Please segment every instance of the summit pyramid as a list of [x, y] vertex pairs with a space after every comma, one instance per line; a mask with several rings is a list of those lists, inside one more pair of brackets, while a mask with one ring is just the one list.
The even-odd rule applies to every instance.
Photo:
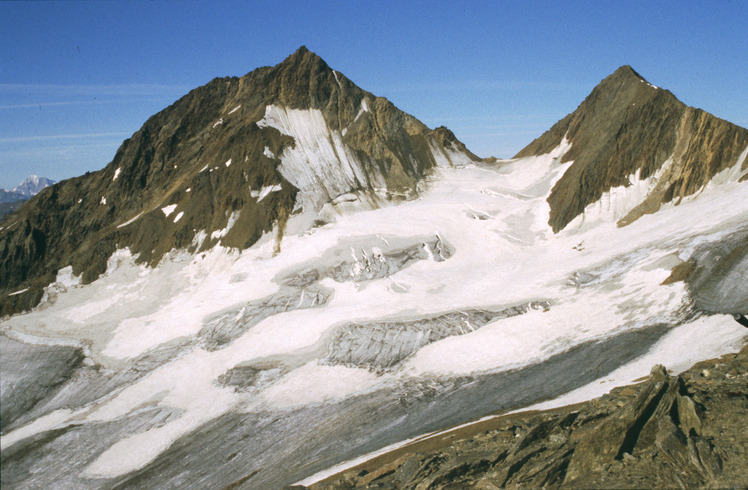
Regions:
[[561, 162], [574, 162], [557, 183], [548, 199], [551, 209], [549, 224], [558, 232], [614, 188], [631, 186], [633, 182], [649, 179], [650, 186], [635, 204], [617, 217], [621, 226], [627, 224], [644, 214], [654, 212], [664, 203], [674, 202], [696, 193], [719, 173], [736, 166], [737, 178], [746, 179], [748, 162], [744, 151], [748, 145], [748, 130], [718, 118], [702, 110], [686, 106], [669, 91], [652, 85], [628, 65], [621, 67], [601, 82], [574, 112], [564, 118], [518, 153], [515, 158], [548, 153], [565, 139], [572, 144], [570, 150], [564, 154]]

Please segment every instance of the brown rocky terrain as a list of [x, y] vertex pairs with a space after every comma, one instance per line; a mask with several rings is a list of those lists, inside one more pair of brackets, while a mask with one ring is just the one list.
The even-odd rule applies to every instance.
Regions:
[[[574, 112], [564, 118], [518, 153], [515, 158], [547, 153], [560, 144], [564, 136], [572, 143], [571, 149], [563, 156], [562, 162], [574, 162], [554, 187], [548, 199], [551, 209], [549, 224], [558, 232], [584, 211], [586, 206], [600, 199], [603, 193], [614, 187], [630, 185], [629, 176], [639, 171], [639, 178], [645, 179], [663, 170], [657, 185], [640, 204], [619, 221], [619, 225], [627, 224], [644, 214], [657, 211], [661, 205], [696, 193], [719, 172], [737, 163], [738, 158], [748, 145], [748, 130], [735, 125], [682, 103], [669, 91], [652, 86], [629, 66], [623, 66], [602, 81]], [[742, 162], [742, 170], [748, 169], [748, 158]], [[662, 169], [669, 159], [672, 163]]]
[[[331, 69], [320, 57], [302, 47], [279, 65], [256, 69], [243, 77], [218, 78], [194, 90], [148, 120], [139, 131], [123, 143], [112, 160], [104, 169], [59, 183], [47, 189], [0, 222], [0, 316], [31, 308], [39, 302], [45, 286], [54, 281], [58, 270], [68, 266], [88, 284], [105, 272], [108, 258], [118, 248], [129, 247], [140, 261], [154, 266], [171, 249], [186, 249], [193, 253], [220, 245], [242, 249], [251, 246], [265, 233], [276, 228], [279, 239], [290, 214], [300, 211], [299, 189], [284, 176], [280, 155], [301, 143], [270, 125], [259, 124], [270, 105], [287, 109], [320, 110], [328, 129], [340, 135], [345, 155], [335, 154], [339, 165], [354, 158], [361, 166], [360, 175], [333, 188], [339, 192], [371, 192], [378, 200], [390, 198], [381, 189], [395, 195], [414, 191], [416, 183], [436, 164], [435, 155], [449, 158], [456, 151], [475, 161], [479, 160], [445, 128], [432, 130], [385, 99], [362, 90], [342, 74]], [[324, 203], [338, 197], [319, 185], [316, 203]], [[274, 190], [260, 198], [262, 188]]]
[[740, 352], [701, 362], [679, 375], [668, 374], [663, 366], [654, 366], [651, 375], [641, 383], [617, 388], [601, 398], [548, 411], [514, 413], [438, 434], [380, 456], [311, 486], [315, 489], [375, 488], [419, 489], [474, 488], [490, 489], [499, 488], [743, 488], [748, 482], [748, 432], [744, 429], [748, 415], [748, 344]]

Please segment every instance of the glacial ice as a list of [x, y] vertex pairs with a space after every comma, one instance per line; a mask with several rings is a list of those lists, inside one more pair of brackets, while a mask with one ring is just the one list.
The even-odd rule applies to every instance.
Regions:
[[[90, 447], [87, 457], [57, 474], [69, 486], [113, 481], [139, 469], [144, 479], [159, 465], [159, 476], [178, 482], [176, 447], [191, 447], [185, 455], [216, 463], [202, 468], [209, 477], [229, 485], [239, 467], [217, 464], [239, 445], [247, 450], [234, 456], [248, 472], [263, 464], [257, 479], [271, 486], [290, 484], [324, 468], [448, 424], [462, 423], [500, 409], [516, 409], [569, 392], [568, 401], [589, 397], [647, 374], [653, 361], [676, 367], [731, 351], [742, 342], [746, 331], [723, 310], [711, 315], [692, 293], [702, 291], [723, 302], [722, 290], [679, 282], [662, 285], [676, 262], [695, 258], [707, 271], [710, 261], [748, 223], [748, 182], [738, 183], [736, 168], [695, 196], [618, 229], [614, 221], [619, 212], [588, 212], [584, 227], [571, 226], [554, 235], [548, 225], [548, 193], [572, 162], [560, 163], [568, 142], [546, 155], [482, 166], [438, 167], [422, 186], [419, 198], [377, 208], [356, 207], [355, 185], [362, 168], [316, 112], [268, 107], [263, 122], [295, 137], [298, 145], [279, 156], [292, 184], [313, 194], [325, 179], [329, 197], [345, 196], [335, 220], [306, 232], [285, 234], [282, 252], [275, 255], [272, 233], [244, 252], [216, 247], [192, 256], [176, 250], [155, 269], [138, 265], [123, 251], [102, 278], [82, 287], [69, 269], [62, 269], [47, 301], [34, 311], [0, 320], [0, 331], [17, 339], [41, 338], [86, 345], [85, 358], [103, 373], [129, 373], [115, 381], [103, 376], [91, 398], [80, 393], [82, 370], [63, 398], [1, 435], [4, 454], [53, 432], [67, 436], [43, 442], [52, 455]], [[731, 287], [743, 280], [746, 263], [736, 258], [735, 276], [718, 274], [702, 284]], [[201, 455], [197, 434], [210, 428], [226, 442]], [[214, 239], [225, 235], [239, 216], [232, 213]], [[329, 162], [344, 162], [343, 172]]]

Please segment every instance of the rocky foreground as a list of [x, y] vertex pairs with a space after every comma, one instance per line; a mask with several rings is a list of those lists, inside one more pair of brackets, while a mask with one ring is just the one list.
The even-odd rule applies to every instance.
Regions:
[[511, 414], [436, 435], [378, 457], [313, 485], [312, 489], [381, 488], [459, 488], [470, 487], [488, 489], [510, 487], [536, 488], [541, 487], [608, 488], [701, 487], [736, 488], [748, 485], [748, 430], [748, 348], [747, 344], [740, 352], [701, 362], [679, 375], [669, 375], [663, 366], [655, 366], [646, 381], [614, 389], [600, 399], [547, 411]]

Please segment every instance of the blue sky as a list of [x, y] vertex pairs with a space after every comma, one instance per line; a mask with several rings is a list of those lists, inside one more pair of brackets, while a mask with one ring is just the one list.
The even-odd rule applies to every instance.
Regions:
[[302, 1], [206, 2], [0, 2], [0, 187], [10, 188], [32, 173], [60, 180], [104, 167], [112, 158], [117, 148], [151, 116], [191, 90], [218, 76], [240, 76], [257, 67], [277, 64], [303, 44], [364, 89], [387, 98], [431, 127], [446, 125], [477, 155], [510, 157], [576, 107], [600, 80], [624, 64], [629, 64], [652, 83], [670, 90], [682, 101], [740, 125], [748, 127], [748, 1], [709, 2], [667, 1], [599, 1], [589, 2], [502, 2]]

